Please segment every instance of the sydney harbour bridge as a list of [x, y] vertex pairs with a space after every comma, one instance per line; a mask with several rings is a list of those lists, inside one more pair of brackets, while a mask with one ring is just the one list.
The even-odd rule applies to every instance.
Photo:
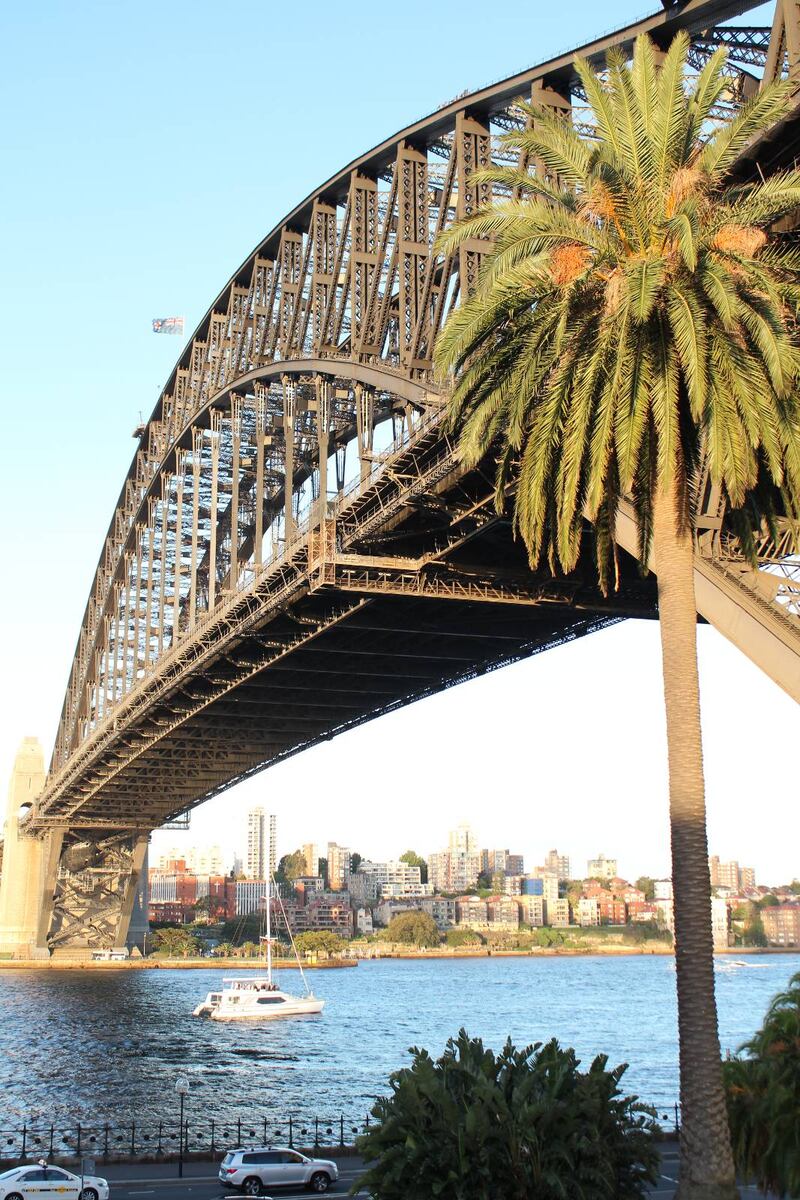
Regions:
[[[241, 265], [212, 303], [137, 436], [138, 444], [108, 528], [80, 630], [48, 773], [35, 741], [23, 745], [12, 782], [0, 890], [0, 952], [24, 957], [126, 943], [150, 831], [267, 766], [399, 706], [628, 617], [656, 617], [656, 583], [637, 569], [634, 519], [624, 511], [618, 524], [619, 584], [605, 599], [597, 588], [590, 543], [574, 575], [532, 573], [507, 520], [494, 512], [492, 464], [466, 471], [443, 427], [444, 401], [432, 374], [433, 343], [447, 316], [474, 285], [486, 244], [476, 240], [451, 257], [432, 253], [439, 231], [492, 199], [488, 186], [471, 184], [472, 172], [506, 156], [498, 135], [522, 122], [519, 97], [550, 107], [592, 137], [591, 116], [574, 70], [574, 51], [444, 105], [343, 168], [285, 217]], [[738, 556], [720, 496], [701, 478], [696, 495], [696, 585], [698, 612], [800, 702], [800, 574], [787, 532], [761, 540], [757, 572]], [[679, 29], [688, 30], [695, 70], [721, 45], [728, 47], [730, 81], [723, 119], [768, 80], [786, 74], [798, 80], [798, 113], [767, 133], [743, 155], [738, 172], [766, 174], [795, 160], [800, 128], [800, 2], [778, 0], [771, 29], [745, 25], [749, 0], [684, 0], [578, 50], [599, 67], [610, 47], [628, 47], [644, 31], [663, 49]]]

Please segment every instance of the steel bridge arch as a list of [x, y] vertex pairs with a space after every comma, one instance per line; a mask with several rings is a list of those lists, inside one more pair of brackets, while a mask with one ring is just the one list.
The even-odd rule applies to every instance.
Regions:
[[[121, 639], [107, 628], [115, 606], [121, 608], [120, 581], [129, 568], [147, 508], [189, 444], [193, 429], [202, 428], [214, 411], [231, 411], [236, 395], [273, 379], [347, 378], [357, 386], [381, 389], [421, 411], [435, 402], [430, 355], [435, 334], [458, 297], [473, 285], [483, 246], [468, 247], [455, 261], [434, 260], [430, 247], [438, 229], [489, 200], [487, 190], [470, 186], [470, 173], [497, 154], [497, 134], [518, 121], [513, 101], [523, 93], [580, 123], [581, 98], [570, 52], [478, 91], [461, 96], [352, 161], [304, 199], [261, 241], [225, 285], [199, 324], [176, 365], [145, 427], [111, 522], [79, 636], [51, 766], [53, 776], [94, 727], [105, 704], [95, 699], [103, 669], [97, 658], [97, 645]], [[599, 65], [610, 46], [627, 47], [644, 31], [665, 46], [679, 28], [693, 37], [693, 61], [701, 62], [718, 44], [727, 44], [739, 69], [733, 94], [745, 95], [755, 82], [744, 66], [760, 65], [774, 73], [784, 68], [783, 57], [769, 46], [786, 36], [788, 0], [778, 0], [772, 40], [761, 29], [727, 30], [713, 26], [754, 6], [752, 0], [690, 0], [679, 8], [661, 12], [580, 48], [589, 61]], [[711, 496], [706, 525], [711, 541], [722, 517]], [[112, 681], [111, 707], [127, 688], [127, 676], [120, 687]], [[447, 166], [434, 170], [436, 158]]]
[[[14, 809], [0, 890], [0, 944], [7, 927], [38, 950], [125, 942], [149, 831], [171, 816], [309, 745], [470, 677], [585, 634], [628, 615], [655, 616], [654, 586], [635, 569], [635, 528], [624, 506], [617, 534], [622, 547], [620, 589], [610, 600], [599, 595], [588, 559], [568, 580], [533, 572], [492, 505], [493, 487], [481, 467], [466, 472], [441, 425], [442, 404], [432, 376], [432, 343], [451, 310], [474, 285], [486, 245], [478, 241], [447, 260], [431, 252], [438, 231], [492, 199], [471, 174], [502, 155], [498, 135], [522, 119], [513, 102], [522, 95], [550, 108], [592, 136], [571, 52], [448, 103], [354, 160], [304, 199], [269, 233], [233, 274], [195, 330], [144, 426], [108, 530], [81, 626], [48, 777], [28, 746], [11, 796], [40, 789], [30, 817], [19, 830]], [[741, 562], [728, 539], [723, 502], [706, 479], [700, 488], [696, 534], [697, 609], [800, 702], [800, 578], [788, 538], [763, 539], [757, 573]], [[772, 30], [723, 24], [757, 6], [756, 0], [684, 0], [579, 49], [596, 66], [611, 47], [627, 48], [645, 31], [663, 48], [680, 29], [691, 36], [690, 63], [698, 68], [720, 44], [731, 54], [731, 109], [759, 86], [749, 68], [800, 80], [800, 7], [795, 0], [777, 0]], [[797, 153], [798, 111], [748, 152], [766, 173]], [[392, 438], [376, 450], [374, 430], [391, 417]], [[353, 487], [345, 486], [348, 452], [356, 446]], [[24, 879], [24, 912], [10, 919]], [[337, 473], [332, 501], [326, 479], [331, 460]], [[91, 871], [108, 880], [98, 900]], [[268, 517], [272, 550], [264, 555]]]

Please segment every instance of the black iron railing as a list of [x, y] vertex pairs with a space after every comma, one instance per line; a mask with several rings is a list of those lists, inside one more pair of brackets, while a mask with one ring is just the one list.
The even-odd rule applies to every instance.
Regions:
[[[106, 1123], [88, 1122], [74, 1124], [32, 1122], [13, 1129], [0, 1129], [0, 1161], [17, 1161], [25, 1159], [74, 1159], [89, 1157], [106, 1162], [114, 1159], [181, 1158], [187, 1156], [217, 1156], [236, 1147], [281, 1145], [308, 1150], [345, 1150], [353, 1147], [358, 1136], [369, 1128], [370, 1116], [354, 1119], [343, 1114], [332, 1117], [291, 1113], [286, 1119], [276, 1119], [268, 1115], [200, 1120], [149, 1122]], [[674, 1104], [674, 1113], [658, 1112], [663, 1130], [680, 1131], [680, 1105]]]
[[187, 1155], [219, 1155], [229, 1149], [254, 1145], [284, 1145], [301, 1149], [345, 1149], [353, 1146], [357, 1137], [369, 1127], [369, 1117], [357, 1119], [340, 1114], [334, 1117], [310, 1116], [300, 1114], [277, 1120], [267, 1115], [221, 1119], [150, 1122], [138, 1121], [107, 1123], [87, 1122], [74, 1125], [34, 1122], [12, 1129], [0, 1129], [0, 1160], [76, 1158], [88, 1156], [104, 1161], [117, 1158], [180, 1157]]

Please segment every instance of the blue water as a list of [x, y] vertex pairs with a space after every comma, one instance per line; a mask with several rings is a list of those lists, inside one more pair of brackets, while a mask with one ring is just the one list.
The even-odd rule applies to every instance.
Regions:
[[[253, 1119], [253, 1113], [345, 1115], [348, 1120], [362, 1118], [392, 1071], [408, 1061], [407, 1048], [417, 1044], [436, 1054], [461, 1025], [497, 1049], [509, 1034], [518, 1045], [554, 1037], [576, 1048], [586, 1065], [598, 1052], [608, 1054], [610, 1063], [628, 1062], [625, 1088], [668, 1113], [678, 1096], [675, 971], [671, 958], [644, 956], [370, 961], [351, 969], [309, 972], [310, 982], [327, 1003], [323, 1016], [242, 1026], [192, 1019], [191, 1009], [223, 976], [222, 970], [0, 972], [0, 1130], [26, 1122], [174, 1121], [176, 1074], [186, 1072], [190, 1081], [187, 1115], [194, 1119], [216, 1117]], [[722, 1048], [734, 1050], [757, 1029], [770, 1000], [800, 968], [800, 954], [746, 958], [751, 965], [716, 974]], [[280, 978], [287, 990], [299, 990], [298, 972], [286, 970]]]

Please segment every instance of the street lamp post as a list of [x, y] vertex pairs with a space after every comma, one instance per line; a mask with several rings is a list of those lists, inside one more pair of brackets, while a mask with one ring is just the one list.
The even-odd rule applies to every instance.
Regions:
[[180, 1099], [180, 1119], [178, 1173], [180, 1179], [183, 1175], [184, 1133], [184, 1108], [185, 1098], [189, 1090], [189, 1080], [187, 1076], [182, 1074], [177, 1077], [175, 1084], [175, 1089]]

